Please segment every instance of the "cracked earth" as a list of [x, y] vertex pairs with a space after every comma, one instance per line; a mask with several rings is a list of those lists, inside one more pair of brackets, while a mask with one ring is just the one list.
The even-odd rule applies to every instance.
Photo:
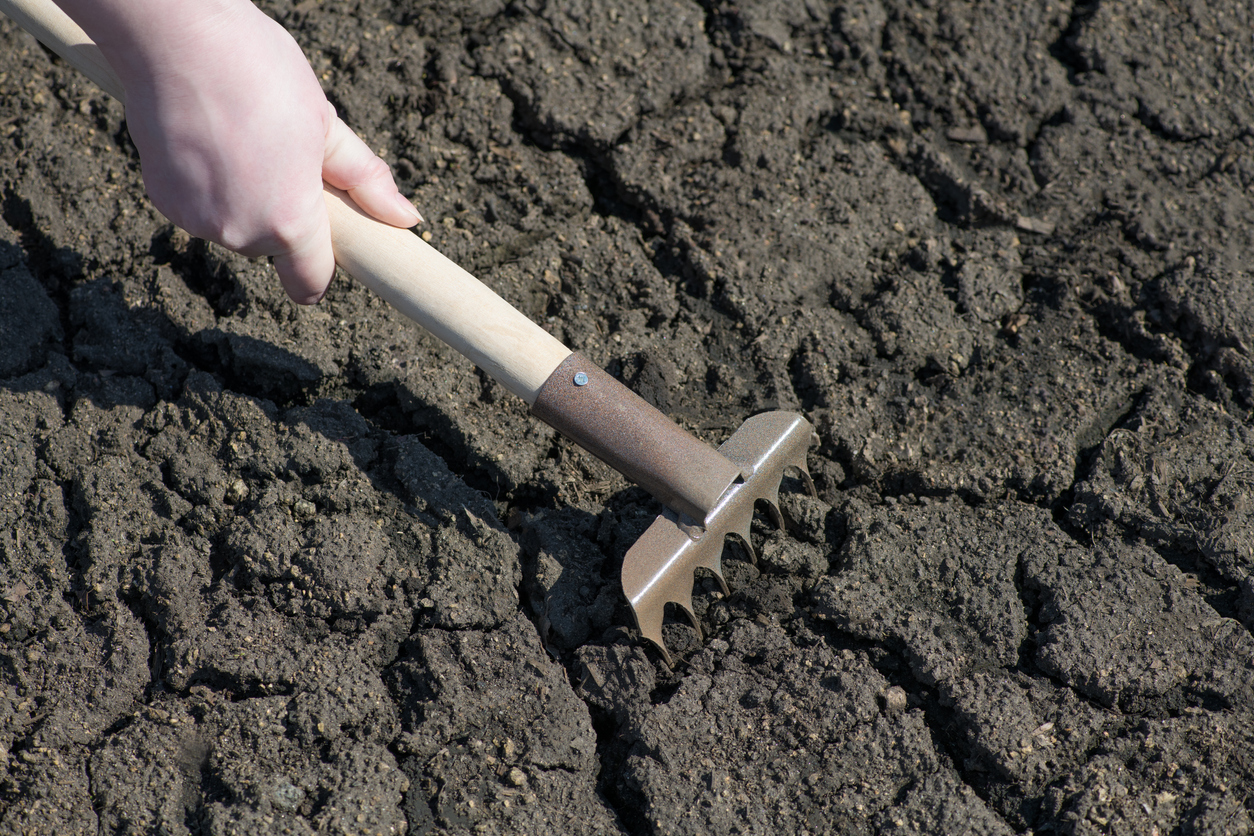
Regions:
[[0, 38], [0, 833], [1200, 834], [1254, 833], [1254, 140], [1254, 12], [1240, 0], [997, 4], [934, 0], [278, 1], [262, 5], [297, 36], [340, 113], [388, 160], [435, 246], [703, 439], [717, 444], [756, 411], [802, 410], [820, 432], [809, 461], [819, 496], [784, 481], [784, 530], [755, 519], [756, 564], [728, 549], [729, 598], [705, 575], [695, 584], [702, 639], [680, 618], [665, 626], [673, 670], [636, 636], [616, 579], [623, 554], [658, 510], [647, 495], [531, 419], [519, 401], [345, 277], [311, 310], [288, 303], [269, 267], [186, 237], [148, 206], [120, 107], [6, 21]]

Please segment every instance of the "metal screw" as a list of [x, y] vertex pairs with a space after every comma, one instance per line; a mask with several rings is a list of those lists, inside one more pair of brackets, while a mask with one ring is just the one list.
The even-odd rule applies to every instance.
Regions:
[[583, 372], [577, 372], [574, 376], [573, 381], [576, 386], [586, 386], [589, 381], [588, 375]]

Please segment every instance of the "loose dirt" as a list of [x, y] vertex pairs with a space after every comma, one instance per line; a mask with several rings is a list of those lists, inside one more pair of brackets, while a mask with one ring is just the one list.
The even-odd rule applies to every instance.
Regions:
[[346, 278], [311, 310], [288, 303], [270, 269], [187, 237], [149, 208], [121, 108], [7, 22], [0, 37], [0, 833], [1235, 834], [1254, 832], [1254, 635], [1254, 12], [1241, 0], [998, 4], [935, 0], [616, 0], [429, 2], [265, 2], [296, 35], [341, 113], [387, 160], [424, 213], [432, 243], [701, 437], [717, 444], [752, 413], [778, 407], [806, 412], [822, 437], [809, 458], [820, 496], [785, 483], [785, 531], [755, 520], [758, 563], [728, 552], [729, 598], [706, 576], [696, 583], [704, 639], [679, 619], [666, 627], [674, 670], [634, 636], [616, 578], [623, 553], [658, 510], [649, 497], [530, 418], [520, 402]]

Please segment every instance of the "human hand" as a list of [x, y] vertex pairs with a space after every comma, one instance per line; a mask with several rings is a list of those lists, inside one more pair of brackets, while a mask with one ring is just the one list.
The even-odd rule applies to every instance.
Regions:
[[322, 299], [335, 267], [322, 181], [348, 192], [362, 209], [382, 222], [409, 228], [422, 219], [397, 189], [387, 165], [335, 115], [302, 51], [285, 30], [246, 0], [134, 0], [65, 0], [62, 4], [73, 17], [75, 5], [88, 5], [83, 14], [101, 34], [79, 21], [98, 42], [126, 88], [128, 129], [139, 151], [146, 190], [157, 209], [192, 235], [212, 240], [247, 256], [271, 256], [284, 288], [293, 300], [309, 305]]

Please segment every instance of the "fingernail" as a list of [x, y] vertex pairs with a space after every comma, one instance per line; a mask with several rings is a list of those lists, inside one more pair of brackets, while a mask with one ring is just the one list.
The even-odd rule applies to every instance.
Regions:
[[411, 225], [424, 222], [423, 218], [419, 212], [410, 201], [398, 192], [397, 195], [397, 204], [404, 208], [405, 212], [414, 219]]

